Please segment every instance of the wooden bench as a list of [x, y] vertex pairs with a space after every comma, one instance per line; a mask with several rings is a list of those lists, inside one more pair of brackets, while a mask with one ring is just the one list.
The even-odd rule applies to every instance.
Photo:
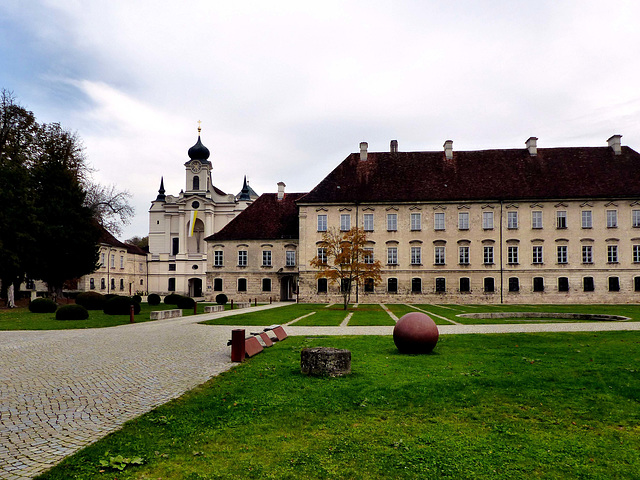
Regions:
[[204, 307], [204, 313], [209, 313], [220, 312], [224, 311], [224, 305], [209, 305]]
[[169, 318], [174, 318], [182, 316], [182, 309], [171, 309], [169, 310], [162, 310], [154, 311], [150, 312], [150, 320], [157, 320]]

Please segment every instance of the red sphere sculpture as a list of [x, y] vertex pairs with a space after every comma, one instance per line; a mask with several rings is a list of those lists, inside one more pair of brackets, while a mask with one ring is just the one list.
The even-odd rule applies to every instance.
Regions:
[[394, 342], [396, 346], [401, 353], [416, 354], [423, 354], [430, 353], [436, 346], [439, 336], [439, 331], [434, 321], [426, 314], [419, 312], [412, 312], [402, 316], [395, 326], [393, 333]]

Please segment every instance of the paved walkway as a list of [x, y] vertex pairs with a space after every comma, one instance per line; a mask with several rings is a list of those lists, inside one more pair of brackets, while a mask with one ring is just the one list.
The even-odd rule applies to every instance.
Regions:
[[[232, 326], [203, 326], [195, 322], [238, 313], [234, 311], [99, 329], [52, 331], [0, 331], [0, 478], [9, 480], [30, 478], [60, 462], [63, 458], [119, 428], [124, 423], [180, 395], [232, 366], [226, 341], [231, 337]], [[439, 325], [440, 334], [563, 331], [640, 330], [640, 322], [485, 325]], [[288, 335], [391, 335], [394, 327], [299, 327], [287, 326]], [[277, 307], [272, 306], [253, 307], [252, 311]]]

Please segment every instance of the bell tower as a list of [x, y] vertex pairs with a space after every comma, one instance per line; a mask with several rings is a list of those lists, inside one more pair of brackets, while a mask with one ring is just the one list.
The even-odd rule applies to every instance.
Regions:
[[185, 194], [190, 195], [194, 194], [199, 195], [206, 195], [210, 188], [210, 179], [212, 164], [208, 159], [210, 155], [209, 149], [202, 144], [200, 135], [201, 129], [200, 124], [198, 127], [198, 138], [196, 144], [191, 147], [188, 151], [188, 155], [190, 160], [185, 163], [186, 173], [186, 183]]

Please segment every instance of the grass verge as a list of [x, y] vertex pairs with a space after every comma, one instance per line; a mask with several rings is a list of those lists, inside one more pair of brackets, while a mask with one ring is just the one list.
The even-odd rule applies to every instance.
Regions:
[[[640, 390], [638, 386], [640, 355], [640, 334], [636, 332], [570, 333], [442, 336], [433, 354], [421, 356], [399, 355], [390, 337], [293, 337], [177, 399], [125, 425], [123, 429], [78, 452], [39, 479], [161, 479], [312, 478], [389, 479], [636, 478], [640, 467]], [[309, 346], [330, 346], [352, 350], [352, 374], [341, 379], [311, 378], [299, 374], [300, 349]], [[123, 471], [100, 464], [114, 458], [139, 459], [141, 466], [124, 463]]]

